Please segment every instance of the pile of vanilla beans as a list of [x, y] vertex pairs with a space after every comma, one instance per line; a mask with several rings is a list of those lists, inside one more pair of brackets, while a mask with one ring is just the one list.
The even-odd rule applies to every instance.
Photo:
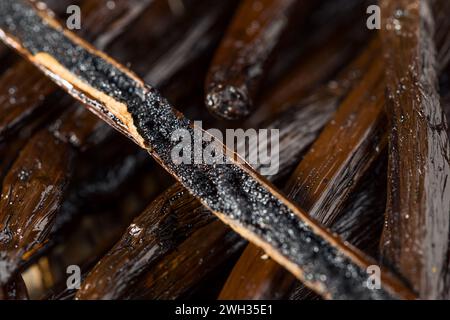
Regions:
[[[446, 0], [234, 0], [219, 1], [195, 0], [0, 0], [0, 126], [0, 299], [9, 299], [349, 299], [450, 299], [450, 133], [446, 118], [450, 117], [450, 2]], [[257, 168], [224, 156], [227, 164], [174, 164], [169, 155], [174, 143], [169, 134], [175, 129], [194, 130], [193, 120], [201, 120], [205, 128], [279, 129], [279, 172], [264, 178]], [[81, 29], [66, 29], [67, 6], [81, 7]], [[380, 9], [380, 29], [369, 28], [367, 8], [375, 4]]]

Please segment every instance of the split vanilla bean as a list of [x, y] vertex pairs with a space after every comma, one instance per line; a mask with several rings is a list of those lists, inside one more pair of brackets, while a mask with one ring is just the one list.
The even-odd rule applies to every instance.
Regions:
[[[151, 204], [132, 224], [122, 238], [86, 277], [77, 295], [78, 299], [107, 299], [123, 298], [124, 294], [130, 290], [130, 285], [140, 287], [142, 282], [135, 279], [146, 278], [145, 286], [133, 291], [138, 292], [151, 291], [152, 285], [150, 279], [155, 279], [150, 272], [162, 257], [171, 252], [180, 252], [181, 241], [189, 242], [194, 241], [190, 239], [199, 228], [211, 223], [215, 220], [209, 211], [180, 185], [174, 185]], [[289, 110], [267, 125], [260, 125], [268, 129], [275, 128], [282, 128], [279, 135], [280, 151], [280, 160], [278, 173], [267, 178], [273, 181], [279, 179], [292, 169], [299, 160], [304, 151], [318, 135], [321, 128], [331, 116], [339, 97], [332, 99], [332, 92], [325, 87], [322, 93], [315, 95], [314, 99]], [[195, 247], [182, 249], [188, 257], [192, 251], [192, 259], [203, 259]], [[177, 286], [179, 292], [186, 290], [191, 282], [186, 282]], [[171, 291], [171, 287], [166, 285], [166, 293], [174, 297], [175, 293]], [[364, 61], [359, 61], [360, 67], [367, 63], [370, 57], [365, 57]], [[226, 251], [226, 256], [223, 252], [221, 258], [226, 258], [235, 252]], [[224, 233], [228, 243], [236, 237], [229, 237], [228, 233]], [[256, 145], [252, 145], [250, 152], [255, 152]], [[196, 279], [200, 279], [201, 270], [198, 270]], [[211, 265], [205, 265], [204, 269], [213, 269]], [[209, 246], [205, 238], [202, 246]], [[175, 279], [172, 274], [165, 279]], [[107, 276], [112, 281], [104, 281]], [[354, 71], [356, 66], [349, 69]], [[260, 170], [261, 166], [254, 169]], [[164, 287], [160, 283], [159, 288]], [[169, 237], [168, 232], [173, 235]]]

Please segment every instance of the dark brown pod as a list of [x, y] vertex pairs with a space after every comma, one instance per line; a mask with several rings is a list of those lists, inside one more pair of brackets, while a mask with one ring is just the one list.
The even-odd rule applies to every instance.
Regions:
[[[60, 141], [47, 131], [43, 131], [37, 136], [22, 150], [12, 170], [9, 171], [5, 178], [0, 201], [0, 253], [2, 262], [0, 272], [0, 283], [6, 284], [18, 270], [18, 266], [22, 266], [27, 261], [29, 256], [34, 254], [44, 246], [46, 237], [49, 231], [45, 226], [52, 221], [59, 207], [64, 190], [67, 185], [67, 174], [71, 168], [71, 159], [73, 155], [73, 150], [59, 148]], [[47, 159], [47, 154], [53, 155]], [[41, 179], [46, 179], [44, 184]], [[42, 162], [42, 156], [46, 159]]]
[[450, 145], [446, 130], [446, 122], [437, 91], [437, 74], [436, 49], [433, 39], [435, 27], [439, 26], [432, 14], [432, 5], [437, 1], [387, 1], [381, 1], [383, 21], [382, 35], [386, 64], [386, 79], [388, 94], [387, 112], [390, 125], [389, 134], [389, 154], [388, 203], [381, 247], [383, 262], [390, 266], [407, 279], [411, 287], [423, 298], [429, 299], [438, 298], [443, 290], [444, 284], [443, 278], [447, 265], [450, 201], [450, 186], [447, 182], [450, 172]]
[[253, 106], [262, 79], [267, 72], [267, 63], [274, 50], [279, 43], [284, 30], [289, 24], [289, 19], [302, 19], [302, 14], [293, 15], [301, 6], [304, 14], [311, 1], [281, 0], [265, 0], [256, 2], [249, 0], [244, 0], [240, 5], [232, 22], [214, 57], [206, 82], [206, 96], [205, 103], [210, 112], [225, 119], [234, 120], [248, 116]]

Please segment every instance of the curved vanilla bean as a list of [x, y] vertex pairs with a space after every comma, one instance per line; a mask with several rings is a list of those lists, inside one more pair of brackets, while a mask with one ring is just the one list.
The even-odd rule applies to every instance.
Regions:
[[239, 119], [249, 115], [254, 103], [262, 79], [266, 72], [268, 60], [279, 42], [284, 30], [288, 25], [290, 19], [302, 19], [311, 3], [310, 1], [283, 0], [264, 0], [256, 3], [251, 0], [244, 0], [240, 5], [226, 34], [215, 54], [206, 82], [206, 95], [205, 102], [208, 109], [215, 115], [232, 120]]
[[436, 54], [433, 39], [435, 24], [431, 6], [435, 1], [422, 0], [406, 1], [381, 0], [383, 21], [382, 36], [386, 61], [386, 77], [389, 99], [387, 111], [390, 122], [389, 145], [388, 203], [381, 247], [383, 262], [392, 267], [406, 278], [421, 298], [433, 299], [439, 297], [444, 285], [443, 276], [447, 261], [450, 202], [450, 186], [447, 182], [450, 175], [450, 147], [446, 129], [444, 114], [440, 106], [437, 88]]
[[[171, 157], [171, 151], [179, 143], [171, 138], [173, 130], [182, 130], [195, 138], [200, 130], [175, 109], [153, 88], [147, 86], [132, 73], [63, 28], [43, 12], [36, 11], [28, 2], [7, 0], [0, 3], [0, 37], [17, 50], [76, 98], [82, 101], [96, 114], [148, 151], [167, 171], [180, 180], [185, 187], [222, 220], [245, 237], [265, 249], [270, 255], [312, 288], [326, 297], [355, 298], [411, 298], [415, 297], [399, 281], [387, 272], [382, 273], [383, 289], [371, 290], [364, 285], [367, 278], [366, 268], [373, 263], [357, 250], [347, 245], [321, 227], [291, 203], [249, 167], [231, 155], [220, 156], [214, 164], [175, 164]], [[218, 143], [219, 150], [227, 150]]]

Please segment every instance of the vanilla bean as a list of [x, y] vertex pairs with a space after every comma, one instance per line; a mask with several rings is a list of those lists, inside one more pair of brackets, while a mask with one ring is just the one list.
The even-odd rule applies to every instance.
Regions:
[[[45, 97], [54, 92], [57, 86], [46, 78], [32, 65], [22, 60], [15, 63], [2, 74], [0, 78], [0, 141], [6, 139], [17, 131], [17, 129], [22, 128], [27, 124], [27, 120], [37, 116], [39, 107], [46, 105], [45, 101]], [[51, 109], [45, 112], [51, 112]]]
[[[325, 47], [331, 48], [330, 53], [344, 40], [336, 39], [341, 37], [349, 41], [341, 48], [347, 47], [353, 49], [353, 54], [355, 54], [361, 44], [365, 43], [370, 35], [370, 31], [363, 28], [357, 30], [353, 29], [345, 34], [341, 33], [337, 37], [337, 31], [340, 30], [344, 31], [355, 24], [364, 22], [363, 12], [367, 6], [367, 0], [337, 0], [332, 2], [326, 1], [316, 1], [309, 9], [306, 18], [300, 22], [298, 19], [284, 31], [282, 38], [273, 55], [268, 73], [261, 89], [262, 91], [277, 85], [281, 78], [302, 63], [303, 59], [306, 64], [312, 60], [313, 52], [325, 56]], [[332, 60], [338, 60], [344, 57], [336, 51], [337, 57], [328, 56], [332, 61], [321, 61], [325, 64], [324, 69], [338, 62]], [[258, 112], [253, 113], [260, 113], [260, 105], [265, 102], [266, 93], [257, 100]], [[318, 73], [321, 74], [322, 65], [316, 65]], [[341, 67], [346, 65], [347, 61], [342, 60], [342, 65], [337, 67], [336, 71]], [[311, 76], [316, 79], [316, 74]], [[331, 76], [323, 80], [329, 80]], [[329, 46], [324, 43], [330, 42]], [[323, 21], [327, 21], [326, 25]], [[310, 30], [314, 30], [313, 34]]]
[[219, 221], [215, 221], [199, 229], [190, 237], [178, 247], [179, 250], [173, 252], [148, 270], [142, 278], [138, 280], [139, 284], [132, 286], [128, 286], [129, 290], [123, 297], [125, 299], [175, 299], [187, 294], [206, 278], [235, 255], [240, 252], [246, 242], [237, 234], [233, 232], [225, 225]]
[[379, 254], [379, 241], [383, 225], [386, 202], [387, 162], [387, 150], [385, 149], [375, 161], [360, 181], [355, 191], [351, 195], [343, 208], [343, 213], [336, 218], [330, 227], [332, 231], [337, 233], [343, 238], [365, 252], [378, 260]]
[[383, 21], [382, 36], [386, 61], [386, 77], [389, 101], [387, 112], [390, 121], [389, 148], [388, 203], [381, 247], [383, 262], [393, 268], [408, 280], [410, 285], [421, 297], [430, 299], [439, 297], [444, 287], [443, 277], [447, 262], [446, 258], [448, 246], [450, 200], [450, 186], [447, 182], [450, 172], [450, 147], [446, 129], [446, 123], [437, 92], [437, 68], [435, 45], [433, 40], [435, 24], [431, 6], [436, 1], [394, 1], [381, 1]]
[[261, 82], [267, 71], [267, 62], [280, 41], [283, 32], [289, 24], [290, 19], [302, 19], [312, 3], [311, 1], [281, 0], [264, 0], [257, 3], [250, 0], [244, 0], [240, 5], [226, 34], [215, 54], [206, 82], [206, 97], [205, 102], [207, 107], [213, 114], [227, 119], [234, 120], [248, 116], [252, 108]]
[[387, 143], [384, 108], [384, 99], [383, 76], [384, 66], [379, 60], [374, 62], [360, 84], [354, 88], [340, 107], [336, 114], [312, 146], [310, 150], [296, 170], [287, 187], [290, 195], [297, 203], [313, 217], [326, 225], [333, 221], [342, 208], [343, 204], [354, 188], [353, 184], [357, 182], [383, 149]]
[[[188, 238], [193, 232], [215, 220], [212, 214], [201, 206], [195, 198], [191, 197], [189, 193], [180, 185], [174, 185], [159, 197], [131, 224], [123, 237], [88, 275], [77, 295], [78, 299], [109, 299], [120, 298], [126, 288], [133, 284], [136, 279], [136, 275], [140, 275], [155, 259], [168, 252], [176, 245]], [[108, 276], [115, 282], [106, 282], [101, 280]]]
[[[35, 115], [33, 120], [26, 124], [14, 137], [6, 137], [7, 139], [0, 142], [0, 182], [3, 182], [3, 180], [8, 171], [20, 152], [31, 137], [43, 124], [47, 122], [51, 119], [51, 115], [44, 113]], [[49, 107], [48, 109], [52, 109], [53, 102], [49, 98], [49, 100], [43, 103], [48, 103]]]
[[[288, 72], [282, 77], [276, 76], [279, 71], [274, 71], [276, 82], [268, 92], [262, 95], [258, 109], [248, 120], [252, 124], [257, 123], [268, 115], [280, 112], [292, 106], [322, 85], [332, 77], [336, 78], [334, 84], [344, 87], [343, 80], [351, 78], [348, 74], [336, 77], [336, 72], [355, 57], [355, 52], [359, 53], [361, 46], [371, 35], [363, 28], [355, 32], [354, 25], [360, 23], [362, 7], [358, 6], [335, 17], [325, 25], [317, 26], [314, 36], [305, 43], [305, 51], [298, 60], [292, 61], [288, 64]], [[277, 58], [282, 62], [289, 59], [280, 52]]]
[[[325, 126], [332, 118], [334, 113], [339, 105], [351, 89], [359, 82], [370, 66], [372, 59], [376, 56], [379, 45], [379, 41], [372, 41], [361, 54], [357, 57], [343, 70], [339, 73], [335, 79], [324, 85], [305, 98], [302, 94], [295, 102], [289, 94], [289, 108], [282, 112], [277, 114], [275, 119], [270, 121], [265, 121], [255, 126], [259, 128], [279, 129], [280, 151], [280, 171], [277, 175], [277, 180], [288, 175], [294, 167], [298, 165], [300, 159], [307, 147], [311, 145]], [[280, 91], [285, 92], [283, 87], [276, 87], [269, 93], [274, 96], [281, 95]], [[248, 153], [253, 152], [250, 149]]]
[[233, 157], [225, 155], [221, 158], [230, 164], [175, 164], [170, 157], [171, 150], [178, 144], [171, 139], [171, 133], [181, 128], [194, 137], [194, 125], [178, 112], [153, 88], [147, 86], [132, 73], [58, 25], [56, 21], [35, 9], [28, 2], [7, 0], [0, 3], [0, 37], [16, 49], [76, 98], [82, 101], [99, 116], [148, 151], [157, 161], [220, 218], [243, 236], [263, 247], [273, 257], [308, 285], [326, 297], [357, 298], [411, 298], [415, 297], [399, 281], [387, 272], [382, 272], [382, 290], [371, 290], [364, 285], [367, 279], [366, 268], [373, 263], [361, 253], [328, 232], [312, 220], [302, 211], [298, 209], [250, 168]]
[[[67, 179], [66, 174], [70, 172], [72, 165], [73, 150], [59, 148], [60, 142], [50, 132], [43, 131], [34, 137], [38, 142], [27, 144], [22, 150], [16, 163], [20, 164], [13, 167], [5, 177], [0, 200], [0, 227], [0, 258], [2, 262], [0, 272], [0, 284], [6, 284], [17, 271], [17, 266], [21, 265], [45, 245], [45, 240], [49, 230], [44, 228], [46, 224], [50, 223], [58, 209], [64, 190], [67, 185]], [[46, 184], [40, 183], [43, 176], [47, 177]], [[49, 160], [46, 154], [52, 154]], [[45, 161], [41, 161], [41, 157], [46, 157]]]

